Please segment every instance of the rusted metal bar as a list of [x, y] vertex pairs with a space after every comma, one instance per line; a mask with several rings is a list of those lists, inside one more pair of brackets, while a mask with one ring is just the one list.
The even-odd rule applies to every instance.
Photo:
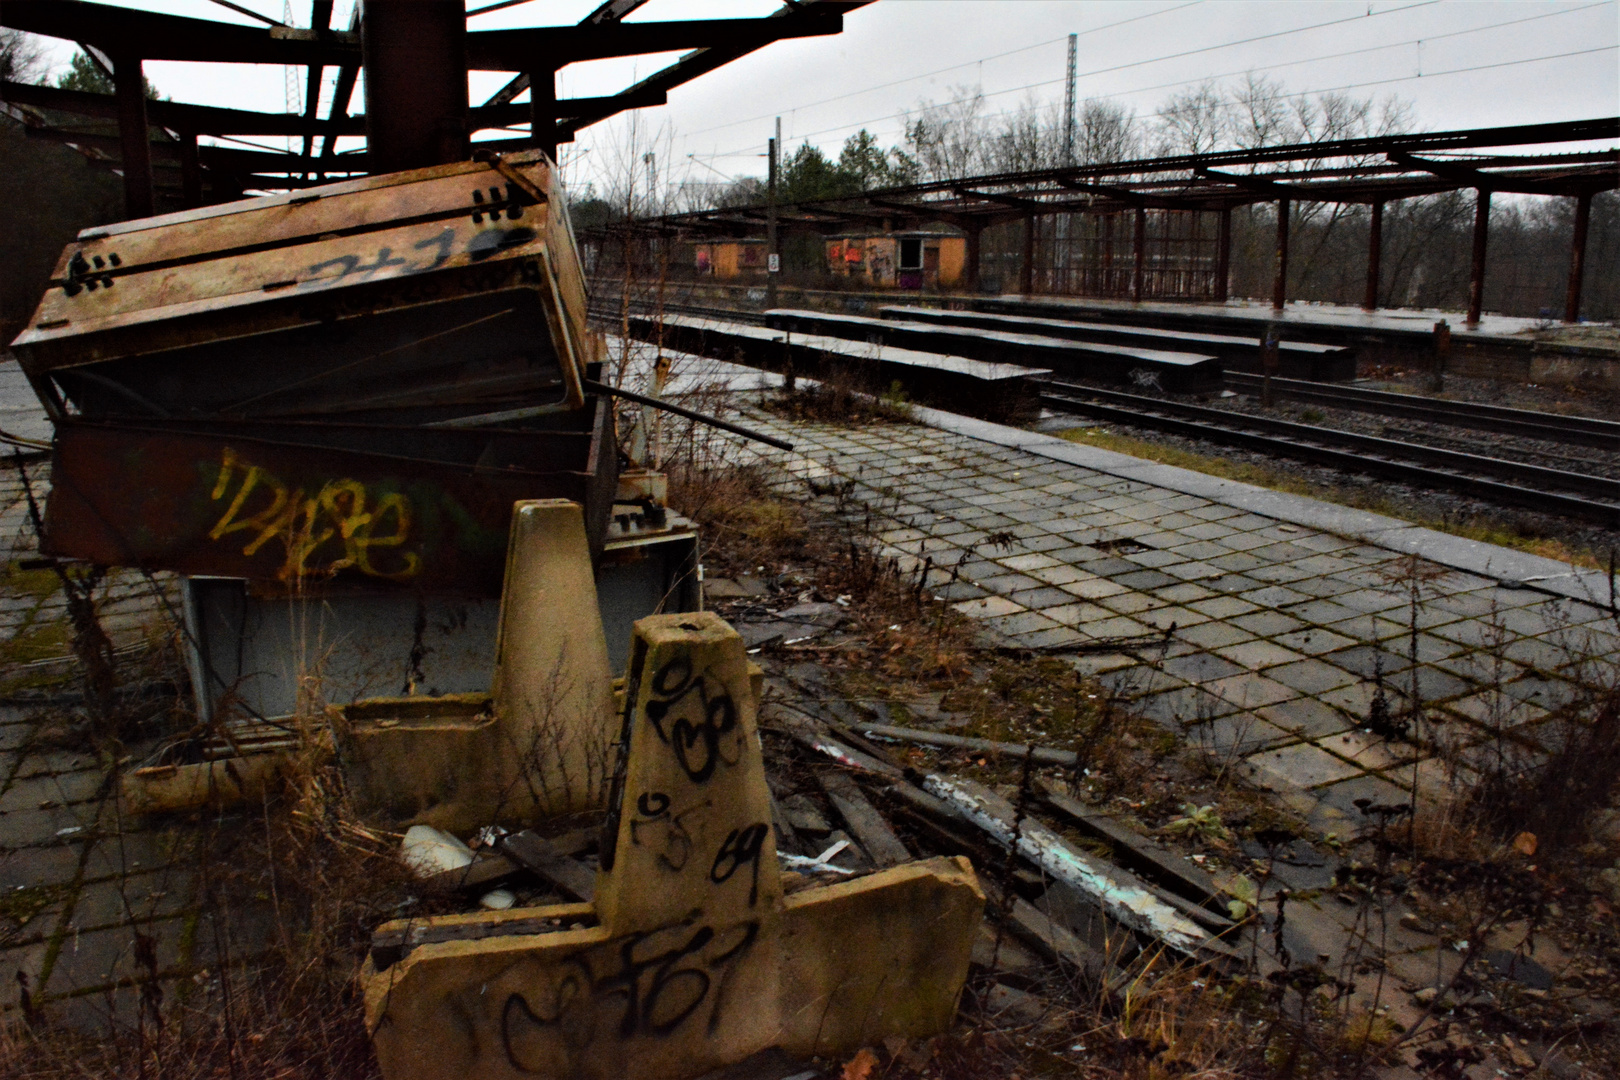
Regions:
[[1381, 249], [1384, 201], [1375, 201], [1371, 207], [1366, 287], [1362, 308], [1370, 313], [1378, 308], [1380, 277]]
[[1143, 301], [1146, 234], [1146, 207], [1138, 206], [1135, 211], [1135, 219], [1133, 244], [1134, 260], [1132, 286], [1132, 299], [1136, 302]]
[[1469, 328], [1477, 327], [1481, 317], [1486, 260], [1491, 192], [1488, 188], [1478, 188], [1473, 235], [1471, 267], [1466, 322]]
[[651, 397], [586, 379], [584, 386], [590, 392], [618, 397], [682, 416], [782, 450], [791, 452], [794, 448], [793, 444], [697, 411], [684, 408], [662, 399]]
[[466, 17], [464, 6], [455, 0], [419, 0], [409, 3], [380, 3], [373, 0], [363, 5], [363, 47], [369, 165], [371, 172], [384, 173], [463, 161], [469, 157]]
[[1284, 198], [1277, 201], [1275, 273], [1273, 295], [1273, 309], [1278, 312], [1284, 311], [1286, 305], [1289, 228], [1291, 212], [1291, 200]]
[[1215, 300], [1224, 303], [1229, 297], [1230, 257], [1231, 243], [1231, 207], [1223, 207], [1219, 212], [1219, 225], [1215, 293]]
[[1583, 284], [1586, 243], [1589, 230], [1590, 212], [1593, 195], [1589, 190], [1577, 195], [1571, 250], [1571, 260], [1564, 321], [1568, 323], [1578, 322], [1581, 296]]
[[153, 185], [144, 81], [141, 57], [121, 54], [114, 56], [115, 95], [117, 100], [122, 167], [124, 182], [126, 219], [149, 217], [154, 213]]

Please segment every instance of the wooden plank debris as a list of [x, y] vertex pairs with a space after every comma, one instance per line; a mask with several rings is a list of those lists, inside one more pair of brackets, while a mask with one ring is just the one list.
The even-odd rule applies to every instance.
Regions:
[[580, 843], [569, 852], [569, 847], [578, 841], [569, 836], [555, 841], [544, 840], [530, 830], [503, 836], [497, 844], [501, 852], [551, 884], [566, 896], [585, 902], [593, 900], [597, 871], [571, 856], [573, 852], [583, 850], [586, 844]]
[[[1009, 756], [1021, 760], [1031, 752], [1029, 746], [953, 735], [945, 733], [879, 724], [861, 724], [858, 730], [866, 735], [938, 747]], [[1074, 752], [1036, 746], [1031, 755], [1035, 764], [1074, 768], [1079, 760]]]
[[816, 777], [834, 808], [875, 864], [881, 867], [901, 864], [912, 860], [912, 854], [894, 833], [882, 816], [871, 804], [854, 780], [844, 771], [824, 769], [816, 772]]
[[431, 892], [442, 889], [470, 892], [489, 889], [521, 871], [522, 865], [501, 855], [480, 854], [473, 862], [463, 867], [442, 871], [423, 880], [424, 889]]

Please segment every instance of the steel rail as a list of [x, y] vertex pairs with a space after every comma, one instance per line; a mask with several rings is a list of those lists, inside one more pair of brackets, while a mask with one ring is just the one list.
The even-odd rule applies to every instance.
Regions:
[[[1405, 417], [1496, 433], [1517, 435], [1620, 452], [1620, 422], [1580, 417], [1567, 417], [1539, 411], [1470, 402], [1454, 402], [1384, 391], [1273, 377], [1271, 384], [1272, 395], [1380, 415]], [[1264, 381], [1261, 375], [1227, 372], [1223, 378], [1231, 389], [1260, 390]]]
[[[1611, 527], [1620, 527], [1620, 481], [1544, 468], [1390, 440], [1063, 383], [1048, 381], [1041, 400], [1066, 410], [1139, 427], [1145, 427], [1345, 469], [1455, 491], [1496, 502], [1593, 521]], [[1616, 500], [1615, 504], [1545, 489], [1550, 486], [1603, 495]], [[1082, 394], [1099, 400], [1080, 400], [1074, 394]], [[1505, 479], [1486, 479], [1490, 473]]]

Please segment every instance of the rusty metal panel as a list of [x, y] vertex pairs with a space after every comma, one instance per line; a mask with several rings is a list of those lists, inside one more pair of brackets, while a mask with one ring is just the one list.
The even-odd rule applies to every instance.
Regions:
[[286, 586], [344, 583], [499, 596], [513, 502], [534, 498], [565, 498], [591, 503], [594, 478], [588, 473], [469, 468], [369, 453], [170, 430], [117, 427], [71, 421], [59, 425], [42, 552], [104, 564], [160, 568], [190, 574], [243, 578]]
[[500, 289], [530, 289], [540, 302], [572, 407], [584, 405], [578, 385], [591, 346], [585, 333], [583, 284], [560, 181], [543, 155], [527, 152], [486, 163], [467, 163], [310, 189], [298, 196], [246, 200], [228, 213], [172, 215], [119, 228], [89, 231], [67, 248], [34, 318], [13, 345], [27, 372], [35, 378], [60, 369], [299, 327], [315, 327], [380, 311]]

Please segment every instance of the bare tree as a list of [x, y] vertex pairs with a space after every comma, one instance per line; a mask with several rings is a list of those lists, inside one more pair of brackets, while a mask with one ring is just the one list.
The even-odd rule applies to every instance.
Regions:
[[34, 36], [21, 31], [0, 28], [0, 80], [23, 83], [37, 83], [45, 74], [48, 68], [47, 51], [42, 41]]
[[1078, 163], [1089, 164], [1129, 160], [1141, 152], [1139, 126], [1134, 112], [1121, 104], [1100, 98], [1089, 98], [1082, 105], [1078, 122], [1076, 154]]

